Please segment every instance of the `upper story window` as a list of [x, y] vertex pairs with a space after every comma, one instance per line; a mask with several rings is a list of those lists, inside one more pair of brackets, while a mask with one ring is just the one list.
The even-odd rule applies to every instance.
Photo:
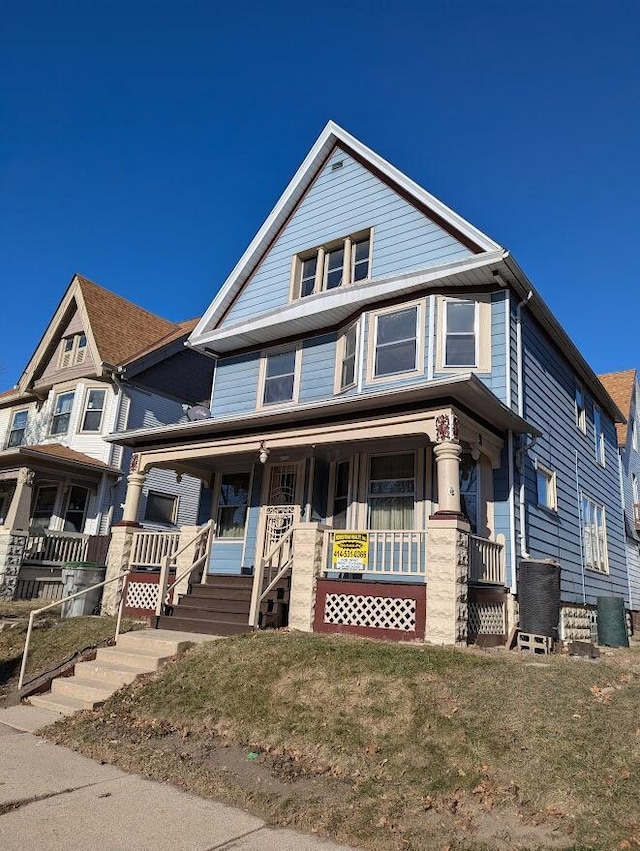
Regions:
[[335, 392], [340, 392], [352, 386], [356, 383], [356, 364], [357, 332], [357, 324], [354, 324], [341, 335], [338, 340], [338, 357], [337, 361], [338, 371]]
[[84, 363], [86, 355], [87, 339], [85, 333], [80, 333], [63, 339], [60, 352], [59, 368], [62, 369], [77, 364]]
[[632, 445], [634, 450], [637, 451], [639, 450], [639, 442], [637, 422], [635, 416], [632, 425]]
[[18, 447], [23, 444], [28, 418], [28, 410], [23, 410], [14, 412], [12, 418], [7, 441], [6, 448]]
[[604, 466], [605, 464], [605, 444], [604, 431], [602, 421], [602, 414], [600, 409], [594, 404], [593, 416], [594, 424], [594, 441], [595, 457], [598, 463]]
[[69, 392], [56, 395], [54, 405], [53, 414], [49, 431], [50, 435], [59, 435], [68, 433], [74, 397], [74, 392]]
[[477, 302], [473, 301], [451, 300], [445, 300], [443, 306], [444, 367], [475, 367], [477, 363]]
[[604, 573], [608, 573], [608, 554], [607, 549], [604, 507], [587, 497], [583, 493], [581, 501], [582, 529], [585, 567]]
[[556, 473], [547, 468], [538, 462], [536, 468], [537, 496], [538, 505], [553, 511], [557, 511], [557, 502]]
[[584, 434], [586, 432], [586, 411], [584, 393], [582, 384], [576, 382], [575, 395], [575, 408], [576, 424]]
[[293, 269], [292, 298], [303, 298], [313, 294], [366, 280], [370, 277], [371, 253], [371, 232], [367, 230], [318, 247], [294, 257]]
[[87, 393], [81, 428], [81, 432], [99, 432], [101, 428], [105, 404], [106, 390], [90, 388]]
[[422, 342], [421, 323], [421, 305], [415, 304], [398, 310], [389, 310], [373, 314], [372, 357], [369, 366], [369, 377], [373, 379], [390, 376], [397, 376], [417, 371], [419, 367]]
[[300, 375], [300, 347], [293, 347], [288, 349], [265, 353], [262, 360], [262, 378], [259, 399], [259, 405], [269, 405], [293, 401], [297, 399]]

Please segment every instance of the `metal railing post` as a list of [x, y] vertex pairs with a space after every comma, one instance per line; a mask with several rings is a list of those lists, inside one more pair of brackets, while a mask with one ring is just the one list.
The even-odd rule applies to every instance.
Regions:
[[29, 618], [28, 628], [25, 643], [18, 684], [18, 691], [22, 690], [26, 669], [28, 649], [29, 649], [34, 619], [35, 612], [31, 612]]

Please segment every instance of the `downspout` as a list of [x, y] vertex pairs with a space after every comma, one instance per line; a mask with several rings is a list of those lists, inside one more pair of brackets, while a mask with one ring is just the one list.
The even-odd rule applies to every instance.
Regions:
[[619, 480], [621, 500], [622, 510], [622, 528], [625, 551], [625, 563], [627, 575], [627, 586], [629, 598], [629, 610], [633, 612], [632, 590], [630, 578], [629, 564], [628, 555], [627, 526], [626, 513], [627, 509], [624, 488], [623, 467], [621, 454], [618, 450], [618, 462]]
[[578, 511], [578, 520], [580, 547], [581, 579], [582, 588], [583, 604], [586, 604], [585, 569], [584, 547], [583, 538], [583, 527], [582, 504], [579, 473], [579, 456], [577, 448], [575, 451], [575, 469], [576, 491]]
[[[520, 477], [519, 500], [519, 512], [520, 526], [519, 533], [521, 558], [526, 559], [531, 558], [526, 545], [526, 538], [525, 484], [523, 455], [536, 444], [537, 438], [533, 437], [530, 443], [520, 446], [516, 453], [516, 464]], [[534, 293], [531, 289], [525, 298], [517, 304], [516, 311], [517, 370], [518, 378], [518, 415], [524, 419], [524, 375], [522, 341], [522, 308], [527, 305]]]

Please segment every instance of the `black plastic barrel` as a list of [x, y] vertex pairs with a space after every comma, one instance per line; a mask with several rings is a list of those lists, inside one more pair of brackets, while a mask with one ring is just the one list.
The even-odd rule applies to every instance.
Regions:
[[605, 646], [614, 647], [629, 647], [624, 603], [624, 599], [617, 597], [597, 597], [597, 621], [598, 643]]
[[521, 632], [551, 637], [557, 641], [560, 615], [560, 566], [557, 562], [528, 560], [520, 562], [518, 582], [519, 626]]

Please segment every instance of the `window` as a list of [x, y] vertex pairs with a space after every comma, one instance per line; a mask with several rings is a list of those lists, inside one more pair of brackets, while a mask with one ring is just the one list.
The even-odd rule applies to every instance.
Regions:
[[536, 467], [537, 497], [538, 505], [553, 511], [557, 511], [556, 474], [552, 471], [537, 462]]
[[576, 383], [575, 396], [575, 404], [576, 424], [581, 431], [586, 434], [586, 413], [583, 388], [580, 383]]
[[640, 489], [637, 476], [634, 472], [631, 477], [632, 481], [632, 496], [634, 505], [638, 505], [640, 502]]
[[147, 497], [144, 520], [148, 522], [170, 525], [175, 523], [177, 512], [177, 506], [178, 500], [176, 496], [149, 491]]
[[586, 496], [582, 494], [581, 505], [584, 558], [585, 567], [594, 570], [604, 573], [608, 573], [608, 560], [606, 540], [605, 515], [603, 506], [599, 505]]
[[85, 333], [80, 333], [63, 339], [60, 351], [59, 368], [63, 369], [75, 364], [80, 364], [84, 362], [86, 355], [87, 339]]
[[261, 396], [261, 405], [269, 405], [294, 401], [297, 395], [297, 387], [299, 376], [299, 363], [300, 359], [297, 348], [287, 350], [267, 353], [263, 359], [263, 388]]
[[294, 258], [294, 274], [293, 297], [306, 297], [312, 294], [367, 280], [370, 275], [371, 247], [371, 231], [367, 231], [346, 237], [313, 249]]
[[605, 466], [605, 448], [604, 431], [602, 421], [602, 415], [600, 409], [594, 404], [593, 418], [594, 422], [594, 445], [596, 461], [603, 466]]
[[420, 312], [417, 304], [399, 311], [380, 313], [375, 316], [375, 344], [373, 374], [374, 378], [399, 374], [416, 371], [418, 363], [418, 317]]
[[58, 490], [58, 485], [53, 486], [40, 486], [37, 492], [31, 522], [32, 528], [39, 529], [49, 529], [54, 511]]
[[634, 418], [632, 425], [632, 445], [634, 450], [638, 452], [639, 446], [638, 431], [636, 418]]
[[64, 519], [64, 531], [79, 533], [83, 531], [89, 494], [89, 491], [85, 488], [73, 485], [70, 489]]
[[347, 528], [347, 513], [349, 502], [349, 489], [350, 467], [349, 461], [336, 462], [335, 469], [335, 477], [332, 515], [333, 513], [333, 528], [341, 530]]
[[357, 331], [357, 326], [353, 325], [341, 336], [338, 343], [339, 361], [339, 380], [336, 390], [341, 391], [355, 385], [356, 359]]
[[459, 488], [460, 490], [461, 510], [464, 514], [469, 522], [473, 534], [477, 533], [479, 526], [479, 465], [470, 454], [465, 453], [461, 456], [460, 463]]
[[86, 398], [81, 430], [83, 432], [99, 432], [101, 427], [105, 403], [106, 390], [102, 389], [89, 389]]
[[368, 503], [369, 515], [368, 528], [375, 530], [389, 530], [412, 529], [414, 521], [415, 487], [415, 453], [372, 456], [370, 460], [368, 490]]
[[444, 367], [475, 367], [477, 363], [477, 354], [476, 349], [477, 303], [473, 301], [461, 301], [445, 300], [443, 304], [443, 314]]
[[222, 475], [217, 510], [216, 537], [227, 539], [244, 539], [250, 484], [250, 474], [245, 472]]
[[23, 410], [21, 411], [16, 411], [13, 415], [9, 432], [6, 449], [7, 448], [17, 447], [23, 444], [28, 418], [28, 410]]
[[68, 433], [72, 407], [74, 398], [74, 392], [60, 394], [55, 398], [53, 414], [50, 430], [50, 435], [59, 435]]

